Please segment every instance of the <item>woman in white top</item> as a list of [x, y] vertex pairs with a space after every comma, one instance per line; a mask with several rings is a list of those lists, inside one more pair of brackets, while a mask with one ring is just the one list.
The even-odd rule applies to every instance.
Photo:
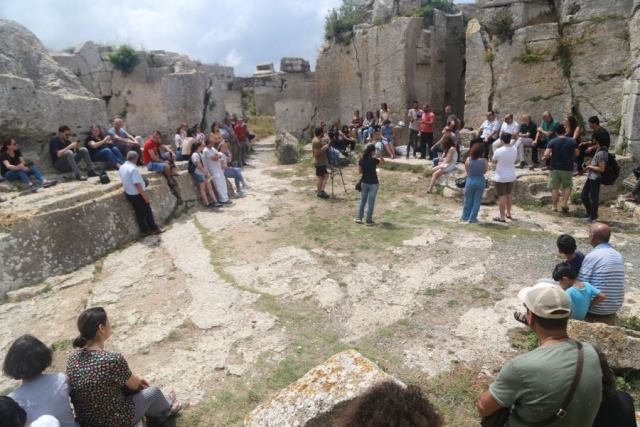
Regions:
[[176, 156], [177, 160], [187, 160], [188, 156], [183, 157], [183, 153], [182, 148], [187, 136], [188, 127], [186, 123], [182, 123], [176, 132], [174, 139], [176, 151]]
[[[217, 200], [215, 193], [211, 184], [212, 177], [208, 170], [205, 168], [202, 154], [204, 146], [201, 142], [197, 141], [192, 145], [192, 152], [190, 160], [193, 165], [193, 175], [198, 185], [202, 200], [204, 206], [210, 208], [217, 208], [222, 206]], [[211, 203], [209, 200], [210, 197]]]
[[432, 170], [431, 182], [427, 193], [432, 193], [438, 179], [442, 176], [451, 172], [456, 169], [457, 157], [458, 159], [457, 151], [450, 132], [446, 132], [438, 142], [442, 148], [442, 151], [440, 161]]
[[511, 134], [507, 133], [502, 133], [501, 138], [503, 146], [497, 149], [493, 155], [492, 160], [496, 167], [494, 178], [497, 194], [499, 198], [499, 216], [493, 218], [494, 221], [505, 223], [507, 219], [513, 219], [511, 213], [513, 188], [516, 178], [516, 169], [515, 164], [517, 157], [517, 150], [511, 145]]
[[220, 145], [222, 141], [222, 136], [217, 122], [214, 122], [211, 127], [211, 132], [206, 147], [203, 152], [205, 166], [213, 178], [214, 187], [218, 195], [219, 202], [225, 205], [231, 204], [228, 194], [228, 190], [222, 164], [225, 158], [224, 154], [219, 152], [215, 147]]
[[379, 125], [381, 125], [387, 120], [391, 121], [390, 115], [388, 109], [387, 103], [382, 103], [381, 105], [380, 114]]

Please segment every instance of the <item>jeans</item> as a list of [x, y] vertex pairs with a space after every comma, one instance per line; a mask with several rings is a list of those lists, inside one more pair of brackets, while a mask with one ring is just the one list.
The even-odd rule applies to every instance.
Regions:
[[45, 178], [41, 172], [34, 166], [29, 166], [30, 170], [28, 172], [22, 171], [7, 171], [4, 177], [7, 181], [15, 181], [20, 180], [26, 185], [30, 185], [30, 176], [33, 175], [40, 183], [44, 182]]
[[63, 156], [58, 158], [54, 163], [54, 167], [59, 171], [64, 173], [65, 172], [73, 171], [74, 175], [78, 176], [82, 174], [77, 163], [81, 160], [85, 163], [88, 171], [95, 171], [95, 168], [92, 162], [88, 151], [85, 147], [81, 147], [75, 152], [70, 150], [65, 152]]
[[121, 153], [116, 146], [111, 146], [109, 147], [101, 147], [98, 151], [94, 152], [94, 159], [92, 160], [106, 162], [114, 166], [117, 164], [122, 165], [125, 161]]
[[591, 220], [596, 220], [598, 217], [599, 193], [600, 191], [601, 179], [591, 180], [593, 179], [587, 179], [584, 186], [581, 194], [581, 198], [584, 206]]
[[418, 143], [419, 137], [419, 133], [418, 131], [413, 129], [409, 129], [409, 141], [407, 146], [406, 157], [408, 158], [410, 154], [411, 148], [413, 148], [414, 152], [414, 156], [415, 158], [416, 154]]
[[224, 176], [227, 178], [233, 178], [235, 182], [236, 189], [239, 191], [241, 189], [240, 184], [245, 181], [244, 180], [241, 170], [238, 168], [230, 167], [224, 170]]
[[432, 145], [433, 145], [433, 133], [427, 133], [421, 132], [420, 137], [420, 145], [421, 159], [425, 159], [427, 155], [427, 153], [430, 153]]
[[144, 199], [140, 194], [136, 195], [125, 194], [127, 199], [134, 209], [135, 215], [141, 232], [144, 233], [158, 230], [158, 227], [155, 222], [150, 204], [146, 203]]
[[477, 217], [484, 193], [486, 182], [484, 177], [467, 176], [464, 194], [464, 205], [461, 219], [464, 221], [477, 222]]
[[365, 205], [367, 205], [367, 211], [366, 222], [372, 222], [372, 218], [375, 205], [376, 196], [379, 188], [379, 184], [372, 184], [362, 183], [361, 198], [358, 213], [358, 219], [362, 219], [364, 217], [364, 213]]

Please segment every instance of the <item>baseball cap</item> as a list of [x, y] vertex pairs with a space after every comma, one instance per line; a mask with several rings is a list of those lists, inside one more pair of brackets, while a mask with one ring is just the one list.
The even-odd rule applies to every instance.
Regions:
[[559, 319], [568, 318], [571, 314], [571, 303], [569, 297], [566, 293], [560, 286], [546, 282], [541, 282], [531, 287], [527, 287], [523, 289], [518, 293], [518, 297], [522, 300], [529, 311], [542, 318], [551, 319]]

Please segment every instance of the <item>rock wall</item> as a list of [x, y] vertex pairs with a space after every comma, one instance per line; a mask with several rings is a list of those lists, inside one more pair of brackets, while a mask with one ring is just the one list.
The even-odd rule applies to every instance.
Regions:
[[138, 52], [138, 63], [130, 73], [124, 73], [116, 69], [108, 58], [111, 48], [90, 42], [86, 42], [74, 49], [73, 53], [56, 53], [52, 55], [56, 61], [73, 72], [88, 90], [105, 101], [109, 118], [120, 115], [126, 120], [128, 130], [132, 133], [145, 135], [157, 129], [171, 136], [181, 122], [185, 122], [191, 125], [202, 123], [206, 129], [214, 120], [219, 120], [223, 117], [225, 109], [224, 85], [233, 80], [233, 68], [214, 65], [202, 64], [183, 55], [164, 51]]
[[0, 117], [0, 134], [14, 137], [19, 140], [28, 139], [42, 142], [47, 140], [47, 135], [56, 131], [61, 124], [66, 124], [75, 130], [85, 129], [92, 121], [105, 121], [107, 116], [105, 103], [93, 93], [85, 88], [74, 74], [54, 61], [34, 34], [22, 26], [10, 20], [0, 19]]
[[[487, 109], [492, 108], [501, 116], [510, 112], [515, 114], [530, 113], [538, 123], [542, 112], [548, 110], [559, 120], [572, 113], [583, 121], [597, 114], [619, 142], [627, 142], [637, 157], [640, 138], [640, 106], [637, 101], [640, 34], [638, 27], [638, 1], [626, 0], [612, 0], [605, 2], [590, 0], [478, 0], [478, 20], [472, 19], [467, 26], [466, 42], [465, 123], [476, 128], [481, 122]], [[504, 16], [511, 17], [511, 24], [505, 24]], [[502, 17], [502, 25], [496, 24]]]
[[414, 99], [431, 104], [437, 113], [447, 104], [452, 104], [459, 115], [463, 110], [464, 43], [463, 18], [461, 14], [448, 15], [435, 11], [434, 26], [424, 29], [422, 18], [397, 16], [385, 25], [364, 24], [356, 26], [350, 44], [345, 44], [333, 41], [319, 54], [316, 70], [318, 118], [327, 121], [349, 121], [354, 110], [358, 109], [363, 113], [369, 110], [376, 111], [382, 102], [387, 102], [393, 121], [406, 121], [406, 110]]

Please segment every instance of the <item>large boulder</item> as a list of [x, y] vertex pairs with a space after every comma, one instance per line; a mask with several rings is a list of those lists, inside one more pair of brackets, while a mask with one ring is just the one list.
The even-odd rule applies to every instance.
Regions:
[[276, 140], [275, 152], [278, 162], [283, 165], [287, 165], [297, 163], [300, 155], [298, 140], [288, 132], [284, 131], [279, 134]]
[[245, 427], [282, 427], [286, 426], [307, 427], [332, 426], [344, 409], [347, 404], [365, 392], [372, 386], [384, 381], [398, 381], [384, 372], [372, 362], [354, 350], [347, 350], [332, 357], [322, 364], [312, 369], [297, 381], [284, 389], [269, 401], [259, 406], [245, 418]]
[[48, 135], [56, 132], [58, 127], [64, 123], [74, 130], [87, 129], [92, 122], [106, 120], [106, 110], [104, 101], [96, 97], [86, 89], [74, 74], [54, 61], [37, 37], [24, 27], [10, 20], [0, 19], [0, 100], [0, 133], [28, 140], [45, 141]]
[[466, 62], [465, 87], [465, 124], [467, 127], [478, 128], [484, 119], [485, 114], [489, 106], [493, 91], [493, 72], [492, 68], [493, 54], [489, 46], [489, 36], [481, 28], [479, 21], [474, 18], [468, 22], [466, 37]]
[[571, 320], [569, 323], [568, 332], [569, 336], [573, 339], [590, 343], [601, 350], [606, 356], [610, 366], [615, 369], [632, 369], [636, 370], [640, 369], [640, 332], [634, 331], [620, 327], [610, 326], [600, 323], [590, 323]]

